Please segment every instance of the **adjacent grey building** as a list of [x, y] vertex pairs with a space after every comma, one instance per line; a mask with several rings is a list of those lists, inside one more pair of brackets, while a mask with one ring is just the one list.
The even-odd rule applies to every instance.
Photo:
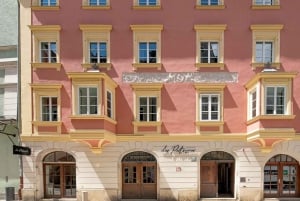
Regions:
[[[1, 17], [0, 26], [0, 132], [4, 132], [2, 130], [1, 122], [9, 123], [16, 122], [17, 116], [17, 86], [18, 78], [17, 74], [18, 54], [18, 0], [1, 0], [0, 11], [0, 19]], [[19, 155], [13, 155], [12, 146], [13, 148], [13, 143], [18, 144], [18, 137], [8, 136], [4, 134], [0, 134], [0, 156], [1, 160], [0, 167], [0, 199], [5, 198], [5, 193], [8, 187], [14, 187], [16, 193], [18, 192], [19, 184]]]

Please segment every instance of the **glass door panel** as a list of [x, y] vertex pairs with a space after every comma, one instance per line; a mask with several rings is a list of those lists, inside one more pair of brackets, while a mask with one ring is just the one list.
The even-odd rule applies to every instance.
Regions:
[[278, 166], [276, 165], [266, 165], [264, 169], [264, 193], [267, 194], [278, 194]]
[[291, 196], [296, 194], [296, 185], [297, 171], [297, 167], [293, 165], [283, 165], [282, 168], [282, 194], [286, 196], [287, 195], [291, 195]]
[[76, 170], [75, 165], [72, 165], [68, 166], [64, 166], [64, 195], [67, 197], [75, 197], [76, 195]]

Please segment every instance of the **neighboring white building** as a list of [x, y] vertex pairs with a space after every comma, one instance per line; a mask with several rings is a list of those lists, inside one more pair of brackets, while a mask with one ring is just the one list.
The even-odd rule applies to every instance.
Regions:
[[[4, 121], [8, 119], [17, 119], [17, 84], [18, 80], [17, 69], [18, 61], [17, 57], [18, 41], [18, 5], [17, 0], [2, 0], [0, 8], [0, 31], [1, 29], [0, 36], [0, 120]], [[19, 183], [19, 156], [13, 154], [13, 141], [16, 145], [18, 142], [18, 137], [9, 137], [3, 134], [0, 134], [0, 158], [3, 159], [0, 164], [0, 199], [5, 198], [6, 187], [15, 187], [15, 193], [18, 193]]]

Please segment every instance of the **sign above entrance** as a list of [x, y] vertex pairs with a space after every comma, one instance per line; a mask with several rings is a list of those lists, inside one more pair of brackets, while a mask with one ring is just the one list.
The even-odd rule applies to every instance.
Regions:
[[25, 147], [21, 146], [13, 145], [13, 154], [16, 155], [31, 155], [31, 149], [29, 147]]
[[175, 145], [171, 146], [165, 145], [161, 151], [162, 152], [170, 154], [184, 154], [193, 153], [197, 150], [196, 149], [195, 147], [188, 147], [181, 145]]

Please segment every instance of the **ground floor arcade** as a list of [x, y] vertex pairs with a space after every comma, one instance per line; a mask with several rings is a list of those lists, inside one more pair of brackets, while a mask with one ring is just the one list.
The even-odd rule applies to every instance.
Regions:
[[300, 197], [300, 142], [294, 141], [289, 141], [276, 144], [271, 151], [267, 153], [261, 152], [260, 147], [252, 143], [240, 142], [137, 142], [120, 142], [104, 146], [101, 154], [97, 154], [90, 151], [89, 147], [82, 143], [70, 142], [26, 142], [25, 145], [31, 147], [33, 152], [32, 156], [24, 156], [23, 161], [24, 182], [23, 201], [41, 200], [47, 198], [72, 198], [79, 201], [91, 201], [106, 200], [115, 201], [125, 199], [183, 200], [199, 200], [203, 198], [228, 198], [234, 200], [247, 200], [260, 201], [267, 197], [276, 198]]

